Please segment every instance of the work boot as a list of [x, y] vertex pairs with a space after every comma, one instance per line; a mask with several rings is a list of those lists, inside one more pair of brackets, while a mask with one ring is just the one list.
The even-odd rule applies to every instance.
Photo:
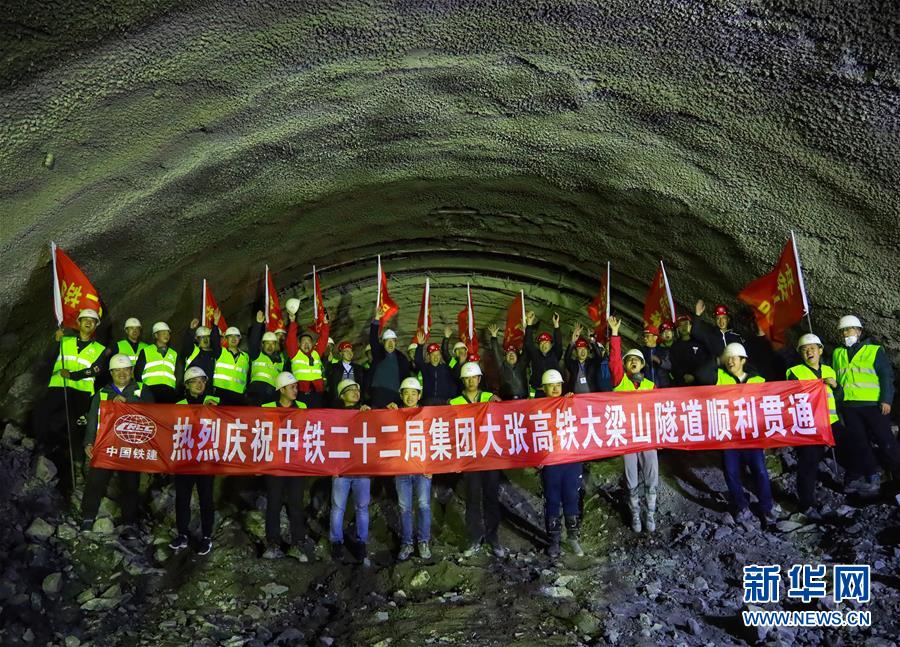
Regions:
[[414, 551], [412, 544], [403, 544], [400, 549], [398, 556], [398, 561], [405, 561], [411, 557]]
[[629, 508], [631, 515], [631, 527], [635, 533], [640, 533], [642, 530], [642, 526], [640, 512], [640, 497], [637, 489], [629, 490]]
[[657, 501], [657, 493], [655, 489], [653, 490], [649, 490], [646, 495], [646, 529], [648, 533], [656, 532], [656, 526], [655, 517]]
[[429, 543], [425, 541], [420, 541], [417, 546], [418, 550], [419, 557], [423, 559], [429, 559], [432, 557], [432, 553], [430, 549]]
[[340, 563], [344, 561], [346, 554], [344, 544], [341, 542], [336, 542], [331, 544], [331, 556], [333, 561]]
[[561, 553], [561, 549], [560, 545], [561, 539], [561, 523], [559, 517], [546, 518], [546, 528], [549, 540], [549, 545], [547, 549], [547, 554], [551, 559], [555, 559], [559, 557]]
[[463, 557], [470, 558], [474, 556], [480, 552], [481, 548], [481, 539], [472, 542], [468, 547], [463, 553]]
[[583, 556], [584, 552], [582, 547], [580, 544], [580, 518], [576, 515], [565, 517], [565, 522], [567, 533], [567, 537], [572, 549], [572, 552], [577, 556]]
[[262, 555], [262, 559], [279, 559], [284, 557], [284, 554], [277, 542], [269, 542], [265, 551]]
[[305, 563], [309, 562], [309, 557], [306, 553], [302, 544], [295, 543], [290, 546], [286, 554], [287, 556], [297, 560], [300, 562]]

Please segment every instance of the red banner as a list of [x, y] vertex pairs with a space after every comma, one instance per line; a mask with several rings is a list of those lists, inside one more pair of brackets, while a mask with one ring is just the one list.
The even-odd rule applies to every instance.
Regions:
[[311, 329], [320, 334], [325, 324], [326, 312], [322, 295], [321, 286], [317, 274], [315, 265], [313, 268], [313, 308], [314, 320]]
[[524, 334], [526, 326], [525, 317], [524, 292], [520, 290], [520, 292], [512, 302], [508, 308], [503, 341], [504, 348], [513, 346], [520, 351], [524, 344]]
[[660, 260], [660, 265], [646, 296], [644, 312], [644, 326], [659, 326], [666, 321], [674, 324], [674, 306], [663, 262]]
[[285, 325], [277, 292], [275, 288], [273, 277], [269, 270], [268, 265], [265, 265], [265, 308], [267, 313], [266, 318], [266, 331], [273, 332], [279, 329], [285, 329]]
[[604, 393], [492, 403], [373, 411], [133, 404], [103, 401], [91, 465], [107, 469], [156, 472], [237, 475], [384, 475], [510, 469], [599, 459], [648, 449], [707, 450], [833, 444], [824, 382], [796, 380], [745, 385], [677, 388], [621, 393]]
[[587, 313], [593, 324], [595, 337], [598, 343], [603, 344], [607, 339], [607, 320], [610, 313], [610, 281], [611, 265], [608, 261], [606, 274], [601, 280], [600, 290], [593, 300], [587, 305]]
[[68, 255], [51, 242], [51, 250], [53, 269], [54, 293], [54, 309], [58, 325], [74, 328], [78, 327], [77, 316], [82, 309], [94, 309], [101, 318], [103, 313], [99, 293], [78, 266], [70, 259]]

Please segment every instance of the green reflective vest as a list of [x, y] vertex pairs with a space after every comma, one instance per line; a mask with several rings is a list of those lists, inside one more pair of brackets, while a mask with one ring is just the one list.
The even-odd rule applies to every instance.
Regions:
[[[449, 400], [449, 405], [461, 405], [471, 403], [462, 395], [456, 397]], [[482, 391], [479, 395], [477, 402], [482, 403], [489, 402], [494, 394], [490, 392]]]
[[277, 375], [283, 371], [283, 359], [279, 353], [280, 362], [276, 363], [266, 354], [260, 353], [256, 360], [252, 361], [250, 382], [262, 382], [274, 388]]
[[[277, 400], [272, 402], [268, 402], [261, 405], [262, 407], [271, 408], [276, 408], [279, 406]], [[306, 409], [307, 405], [302, 401], [294, 400], [294, 407], [301, 409]]]
[[316, 350], [312, 351], [310, 356], [305, 355], [303, 352], [299, 350], [291, 360], [291, 370], [298, 381], [314, 381], [323, 379], [323, 365], [320, 356]]
[[833, 366], [837, 376], [838, 383], [844, 388], [844, 401], [865, 402], [879, 402], [880, 386], [877, 374], [874, 367], [879, 346], [874, 344], [865, 344], [856, 352], [852, 360], [848, 360], [849, 355], [847, 347], [840, 347], [835, 349], [832, 358]]
[[142, 383], [149, 386], [162, 385], [175, 389], [176, 385], [175, 369], [177, 361], [177, 353], [174, 349], [170, 348], [166, 350], [165, 354], [161, 354], [157, 346], [153, 345], [144, 350], [145, 363], [141, 377]]
[[249, 356], [241, 350], [236, 358], [227, 348], [222, 348], [215, 365], [213, 381], [214, 387], [240, 394], [244, 393], [249, 373]]
[[[218, 405], [220, 401], [218, 397], [208, 395], [204, 397], [203, 405]], [[186, 398], [175, 403], [181, 405], [185, 405], [190, 404]]]
[[624, 392], [642, 390], [650, 390], [655, 388], [655, 383], [643, 377], [640, 384], [636, 387], [631, 379], [626, 374], [617, 386], [612, 390], [615, 391]]
[[[798, 380], [816, 380], [830, 378], [836, 379], [836, 373], [831, 367], [824, 364], [820, 364], [821, 372], [821, 379], [808, 367], [804, 364], [800, 364], [787, 369], [786, 376], [789, 380], [792, 376]], [[830, 422], [833, 424], [839, 420], [836, 404], [833, 392], [830, 385], [826, 384], [828, 408], [829, 408]]]
[[49, 383], [49, 387], [67, 387], [93, 395], [95, 379], [93, 376], [79, 380], [65, 379], [59, 374], [63, 368], [73, 373], [89, 368], [105, 353], [105, 348], [99, 342], [93, 341], [79, 352], [76, 337], [67, 336], [62, 338], [60, 353], [57, 357]]
[[[722, 369], [718, 369], [718, 373], [716, 385], [734, 385], [738, 384], [737, 379]], [[765, 379], [759, 376], [751, 376], [745, 383], [764, 383]]]
[[[101, 390], [99, 393], [100, 401], [109, 401], [110, 394], [105, 390]], [[134, 390], [133, 395], [134, 397], [139, 398], [141, 395], [141, 388], [142, 384], [138, 382], [137, 388]]]
[[126, 339], [122, 339], [117, 342], [117, 352], [120, 354], [127, 355], [131, 360], [133, 365], [135, 365], [139, 355], [142, 350], [147, 350], [151, 345], [144, 342], [138, 342], [138, 346], [136, 352], [133, 348], [130, 342]]

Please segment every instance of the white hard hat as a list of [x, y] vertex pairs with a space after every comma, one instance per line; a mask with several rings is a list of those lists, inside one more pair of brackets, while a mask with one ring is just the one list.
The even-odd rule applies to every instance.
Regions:
[[745, 348], [742, 344], [738, 343], [730, 343], [726, 345], [721, 357], [724, 359], [731, 357], [740, 357], [747, 358], [747, 354]]
[[397, 339], [397, 335], [394, 331], [390, 329], [387, 329], [383, 332], [382, 336], [382, 340], [395, 339]]
[[226, 337], [231, 336], [236, 336], [240, 337], [241, 336], [241, 332], [240, 331], [237, 327], [231, 326], [226, 329], [225, 334]]
[[164, 331], [171, 331], [171, 330], [167, 323], [163, 322], [156, 322], [152, 327], [152, 334], [156, 334], [157, 332]]
[[133, 368], [133, 364], [131, 358], [127, 355], [119, 353], [112, 356], [109, 361], [109, 368], [112, 369]]
[[422, 392], [422, 385], [416, 377], [407, 377], [401, 382], [400, 389], [401, 391], [405, 389], [413, 389]]
[[276, 342], [277, 344], [278, 339], [274, 332], [266, 332], [262, 335], [261, 342]]
[[635, 357], [639, 359], [643, 366], [646, 362], [645, 357], [641, 351], [637, 349], [631, 349], [624, 354], [623, 358], [623, 362], [629, 357]]
[[187, 368], [184, 374], [184, 382], [199, 378], [208, 379], [208, 376], [202, 368], [198, 366], [192, 366]]
[[482, 370], [480, 366], [477, 362], [468, 362], [463, 364], [460, 371], [460, 376], [463, 378], [468, 377], [479, 376], [483, 376]]
[[859, 318], [853, 315], [847, 315], [840, 318], [838, 325], [838, 329], [841, 330], [847, 328], [855, 327], [860, 329], [863, 327], [861, 322]]
[[287, 334], [287, 330], [282, 327], [278, 327], [275, 331], [274, 330], [275, 334]]
[[459, 342], [455, 343], [452, 350], [455, 351], [461, 348], [463, 349], [467, 349], [467, 345], [463, 342], [459, 341]]
[[359, 384], [355, 381], [351, 379], [345, 379], [338, 384], [337, 389], [338, 395], [340, 395], [349, 388], [354, 387], [354, 386], [358, 388]]
[[542, 385], [556, 384], [560, 384], [563, 382], [563, 378], [561, 374], [558, 370], [554, 369], [549, 369], [543, 373], [541, 381]]
[[85, 318], [93, 318], [99, 322], [100, 318], [97, 312], [93, 309], [83, 309], [79, 312], [78, 319]]
[[417, 343], [413, 342], [408, 346], [408, 350], [413, 350], [417, 349], [418, 345]]
[[195, 337], [210, 336], [211, 332], [211, 328], [204, 326], [198, 326], [195, 332]]
[[332, 337], [328, 337], [327, 345], [334, 345], [335, 343], [334, 339]]
[[294, 384], [298, 382], [297, 378], [290, 372], [280, 372], [276, 378], [275, 382], [276, 388], [280, 390], [282, 388], [289, 385]]
[[124, 328], [127, 329], [131, 327], [135, 327], [139, 328], [142, 327], [141, 323], [136, 317], [131, 317], [126, 320], [124, 324]]
[[823, 345], [820, 339], [816, 334], [808, 333], [801, 336], [797, 343], [797, 350], [806, 345], [814, 344], [823, 347]]
[[296, 298], [290, 298], [286, 300], [285, 305], [286, 310], [291, 314], [295, 314], [298, 312], [300, 305], [300, 300]]

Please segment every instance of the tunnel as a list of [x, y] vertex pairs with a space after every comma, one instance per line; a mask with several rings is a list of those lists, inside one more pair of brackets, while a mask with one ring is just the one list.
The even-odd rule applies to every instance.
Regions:
[[[105, 306], [101, 334], [118, 339], [125, 319], [164, 320], [179, 332], [200, 312], [200, 283], [207, 278], [229, 323], [247, 329], [260, 305], [261, 276], [268, 264], [282, 301], [296, 296], [311, 313], [312, 267], [317, 269], [336, 338], [363, 343], [374, 307], [379, 256], [400, 311], [393, 325], [405, 346], [413, 336], [425, 278], [431, 283], [434, 326], [454, 325], [470, 284], [479, 331], [505, 321], [507, 305], [520, 291], [545, 327], [558, 311], [566, 333], [581, 320], [609, 261], [612, 309], [621, 316], [627, 345], [638, 342], [644, 298], [660, 260], [665, 262], [677, 312], [692, 313], [697, 299], [737, 308], [740, 288], [770, 270], [792, 231], [796, 238], [810, 303], [809, 327], [831, 348], [839, 344], [838, 318], [854, 313], [885, 348], [895, 367], [900, 363], [900, 119], [899, 11], [890, 3], [864, 2], [845, 7], [806, 0], [542, 2], [278, 2], [274, 0], [5, 3], [0, 21], [0, 421], [25, 430], [47, 382], [41, 360], [54, 346], [50, 241], [65, 249], [100, 291]], [[754, 641], [706, 611], [699, 634], [673, 618], [662, 623], [680, 628], [657, 644], [725, 639]], [[542, 644], [615, 644], [621, 629], [596, 630], [587, 619], [569, 638]], [[887, 544], [897, 565], [896, 502], [887, 501]], [[898, 608], [897, 571], [879, 584], [889, 610]], [[563, 625], [597, 615], [576, 608], [553, 615]], [[617, 609], [616, 578], [604, 571], [602, 594]], [[49, 493], [38, 507], [60, 510], [59, 494]], [[871, 634], [896, 636], [896, 616]], [[19, 573], [27, 560], [18, 553], [4, 568]], [[360, 631], [354, 640], [377, 642], [378, 631]], [[812, 643], [821, 635], [805, 629], [798, 639]], [[481, 585], [489, 595], [500, 595], [499, 583]], [[306, 639], [286, 634], [283, 644], [303, 644]], [[9, 640], [29, 642], [21, 626]], [[53, 639], [35, 626], [30, 638]], [[43, 548], [36, 569], [52, 561]], [[312, 604], [311, 617], [329, 613]]]

